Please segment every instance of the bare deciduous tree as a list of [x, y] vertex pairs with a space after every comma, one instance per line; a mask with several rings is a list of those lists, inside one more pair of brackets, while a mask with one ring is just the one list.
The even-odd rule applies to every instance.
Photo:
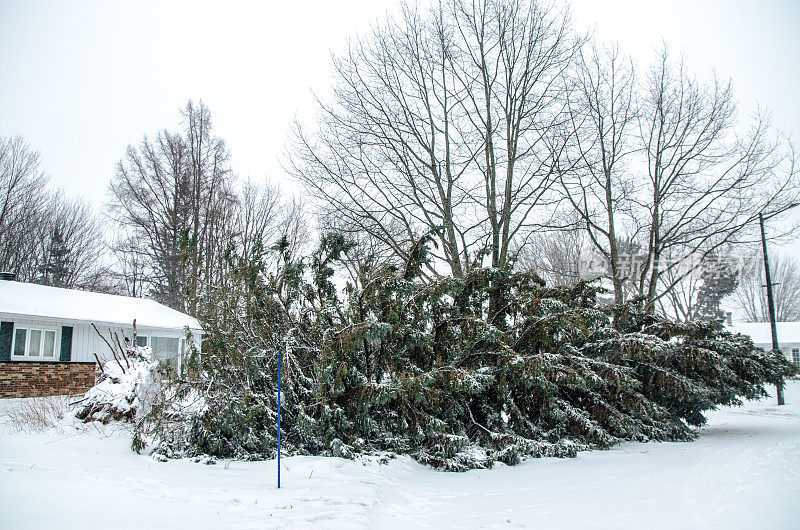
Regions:
[[[593, 48], [581, 54], [570, 105], [574, 146], [565, 151], [563, 166], [559, 168], [565, 197], [584, 223], [593, 247], [606, 258], [618, 304], [630, 295], [641, 296], [648, 311], [669, 306], [687, 308], [686, 289], [694, 272], [686, 260], [699, 264], [723, 249], [752, 242], [759, 211], [779, 212], [798, 199], [799, 187], [796, 155], [791, 144], [771, 137], [768, 119], [758, 114], [746, 130], [741, 130], [730, 85], [715, 80], [704, 85], [686, 72], [682, 62], [673, 62], [665, 46], [646, 79], [636, 82], [631, 62], [621, 58], [615, 48], [599, 51]], [[624, 240], [640, 250], [626, 256], [618, 246]]]
[[425, 12], [404, 5], [401, 20], [392, 20], [363, 39], [353, 42], [345, 55], [335, 59], [334, 102], [322, 105], [316, 130], [309, 131], [298, 125], [291, 148], [289, 163], [292, 173], [320, 200], [324, 216], [336, 216], [340, 227], [348, 233], [366, 232], [403, 260], [423, 235], [433, 233], [438, 243], [437, 259], [428, 273], [437, 274], [436, 264], [445, 264], [448, 272], [459, 278], [486, 254], [495, 268], [508, 266], [515, 240], [526, 232], [554, 197], [551, 193], [556, 176], [553, 168], [566, 142], [563, 126], [567, 119], [565, 74], [580, 43], [571, 33], [567, 16], [547, 4], [514, 0], [480, 1], [448, 0]]
[[223, 140], [214, 136], [209, 109], [204, 104], [195, 105], [190, 101], [182, 113], [183, 129], [179, 134], [163, 130], [152, 140], [145, 137], [138, 147], [129, 146], [110, 185], [112, 198], [110, 206], [111, 217], [122, 229], [112, 247], [116, 258], [115, 270], [120, 290], [134, 296], [150, 295], [174, 308], [196, 314], [198, 297], [212, 287], [224, 289], [231, 266], [226, 261], [233, 251], [248, 257], [285, 236], [294, 250], [306, 243], [308, 236], [301, 202], [283, 200], [278, 189], [268, 185], [260, 186], [248, 180], [239, 187], [229, 167], [229, 156]]
[[133, 297], [144, 297], [148, 285], [147, 276], [147, 257], [133, 236], [128, 235], [118, 238], [111, 243], [111, 251], [114, 261], [112, 273], [116, 281], [116, 290], [121, 294]]
[[50, 199], [45, 215], [36, 229], [36, 240], [38, 249], [35, 254], [35, 276], [30, 279], [39, 283], [61, 287], [70, 287], [94, 290], [106, 289], [97, 273], [102, 267], [102, 257], [104, 253], [103, 231], [98, 219], [88, 204], [81, 200], [64, 199], [54, 194]]
[[700, 263], [687, 263], [681, 268], [667, 268], [661, 278], [662, 283], [671, 287], [658, 301], [658, 308], [665, 316], [685, 321], [722, 319], [725, 315], [720, 303], [729, 299], [737, 287], [742, 276], [751, 270], [751, 260], [736, 258], [736, 252], [744, 252], [744, 248], [727, 247], [709, 254]]
[[563, 286], [573, 285], [581, 280], [581, 264], [582, 252], [586, 247], [586, 231], [577, 227], [571, 229], [543, 232], [532, 235], [519, 251], [518, 262], [520, 269], [534, 271], [550, 285]]
[[[681, 257], [693, 255], [703, 258], [723, 247], [747, 241], [755, 231], [755, 220], [760, 211], [779, 211], [799, 198], [795, 154], [782, 151], [778, 143], [769, 139], [769, 124], [764, 116], [758, 116], [745, 134], [737, 134], [736, 108], [730, 85], [715, 80], [704, 86], [686, 73], [682, 62], [673, 65], [666, 48], [659, 56], [647, 80], [640, 108], [638, 124], [646, 178], [637, 199], [638, 212], [633, 219], [645, 221], [636, 224], [634, 233], [645, 242], [647, 261], [635, 281], [636, 290], [646, 299], [646, 309], [653, 310], [657, 301], [682, 279], [679, 274], [672, 282], [660, 287], [665, 272], [680, 265]], [[679, 258], [666, 261], [668, 254]]]
[[20, 281], [28, 281], [58, 286], [91, 289], [100, 287], [98, 274], [103, 248], [102, 231], [97, 218], [86, 203], [63, 198], [63, 194], [49, 189], [49, 180], [40, 168], [39, 153], [33, 150], [21, 137], [0, 139], [0, 241], [0, 269], [15, 273]]
[[[305, 207], [301, 201], [284, 197], [279, 188], [268, 184], [260, 186], [248, 181], [243, 186], [234, 209], [235, 214], [232, 220], [231, 231], [233, 235], [232, 245], [244, 256], [252, 256], [256, 242], [260, 243], [263, 249], [271, 246], [284, 238], [288, 244], [286, 251], [292, 256], [298, 256], [310, 240], [310, 232], [306, 223]], [[275, 255], [271, 253], [272, 259], [277, 259]], [[270, 256], [264, 256], [268, 260]]]
[[[770, 254], [770, 261], [776, 316], [777, 321], [800, 321], [800, 264], [797, 260], [784, 255], [776, 254]], [[767, 301], [764, 273], [763, 261], [759, 260], [758, 266], [754, 268], [753, 273], [740, 278], [738, 287], [734, 292], [732, 299], [733, 305], [742, 312], [748, 322], [764, 322], [769, 321], [769, 312]]]
[[633, 133], [636, 118], [635, 81], [633, 66], [629, 59], [622, 56], [616, 47], [602, 49], [592, 46], [581, 51], [575, 74], [575, 81], [570, 100], [570, 125], [574, 144], [566, 152], [569, 170], [560, 172], [563, 191], [585, 230], [592, 247], [608, 261], [616, 304], [622, 303], [624, 298], [623, 284], [624, 280], [618, 241], [631, 217], [631, 201], [635, 188], [629, 165], [625, 165], [634, 150]]
[[0, 138], [0, 232], [0, 269], [16, 273], [20, 278], [29, 276], [28, 271], [36, 269], [30, 258], [34, 253], [35, 238], [33, 234], [41, 219], [48, 197], [46, 191], [48, 179], [40, 168], [39, 153], [35, 151], [20, 137], [13, 138]]
[[226, 219], [235, 200], [230, 189], [230, 170], [228, 164], [228, 153], [223, 140], [213, 135], [210, 112], [202, 102], [196, 106], [190, 100], [183, 112], [183, 130], [180, 134], [162, 131], [152, 140], [145, 137], [138, 147], [129, 146], [124, 158], [118, 163], [116, 173], [110, 184], [110, 215], [124, 230], [122, 238], [136, 247], [130, 251], [145, 260], [148, 291], [160, 301], [173, 308], [193, 312], [192, 301], [204, 281], [211, 281], [215, 272], [216, 257], [224, 251]]

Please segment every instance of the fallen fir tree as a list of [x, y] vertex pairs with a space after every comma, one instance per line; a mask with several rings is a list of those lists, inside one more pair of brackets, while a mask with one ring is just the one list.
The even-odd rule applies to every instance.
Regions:
[[[248, 256], [226, 255], [232, 283], [199, 301], [207, 324], [205, 350], [192, 380], [176, 380], [166, 387], [175, 400], [163, 400], [140, 421], [136, 440], [152, 440], [158, 453], [169, 457], [274, 458], [279, 354], [283, 356], [282, 442], [286, 453], [345, 456], [380, 450], [407, 455], [439, 469], [458, 471], [491, 466], [497, 460], [511, 465], [533, 456], [574, 456], [578, 450], [608, 447], [623, 441], [672, 441], [693, 439], [708, 410], [767, 395], [764, 386], [778, 384], [797, 372], [784, 357], [756, 348], [749, 338], [729, 333], [718, 323], [676, 323], [638, 310], [636, 303], [606, 308], [598, 302], [599, 287], [582, 282], [572, 287], [548, 287], [534, 274], [476, 267], [463, 278], [423, 279], [422, 266], [427, 258], [424, 239], [412, 252], [408, 262], [398, 266], [362, 267], [357, 285], [348, 284], [345, 301], [340, 300], [332, 281], [335, 265], [353, 246], [339, 235], [328, 235], [307, 262], [293, 259], [284, 243], [272, 248], [281, 257], [277, 271], [265, 272], [263, 246], [255, 245]], [[197, 395], [204, 406], [180, 407], [182, 396]], [[489, 295], [503, 301], [494, 315], [488, 315]]]

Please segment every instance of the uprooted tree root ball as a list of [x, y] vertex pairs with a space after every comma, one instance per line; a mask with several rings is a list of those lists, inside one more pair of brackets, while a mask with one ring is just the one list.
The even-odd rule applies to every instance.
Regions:
[[77, 404], [74, 414], [77, 419], [87, 422], [94, 421], [105, 423], [112, 421], [127, 421], [134, 422], [144, 417], [156, 401], [156, 397], [162, 393], [162, 376], [159, 371], [159, 363], [151, 357], [149, 348], [133, 347], [130, 342], [120, 340], [117, 333], [112, 333], [112, 340], [106, 342], [110, 350], [110, 359], [97, 359], [99, 372], [95, 384]]

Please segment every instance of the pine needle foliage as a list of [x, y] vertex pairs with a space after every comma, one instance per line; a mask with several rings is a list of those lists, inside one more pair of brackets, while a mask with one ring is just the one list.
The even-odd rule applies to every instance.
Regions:
[[[623, 441], [672, 441], [693, 439], [708, 410], [765, 395], [764, 385], [779, 383], [797, 372], [784, 357], [756, 348], [748, 337], [729, 333], [717, 322], [676, 323], [639, 311], [636, 303], [608, 308], [597, 302], [601, 288], [588, 282], [569, 287], [547, 287], [536, 274], [478, 267], [461, 278], [425, 279], [421, 273], [427, 256], [425, 240], [414, 248], [405, 267], [361, 267], [360, 289], [348, 284], [342, 298], [334, 283], [336, 265], [354, 246], [339, 234], [329, 234], [309, 260], [295, 259], [280, 242], [267, 252], [260, 243], [249, 256], [226, 255], [231, 283], [201, 301], [207, 336], [196, 380], [184, 382], [205, 397], [207, 407], [185, 416], [180, 437], [173, 430], [156, 436], [160, 452], [175, 456], [210, 455], [216, 457], [250, 459], [271, 458], [275, 453], [275, 421], [277, 402], [277, 357], [282, 354], [283, 372], [282, 438], [286, 452], [350, 457], [362, 452], [383, 451], [405, 454], [439, 469], [454, 471], [489, 467], [496, 461], [514, 465], [525, 458], [547, 456], [569, 457], [584, 449], [609, 447]], [[490, 321], [488, 313], [490, 292], [501, 289], [504, 304]], [[269, 251], [282, 253], [277, 270], [265, 271], [263, 255]]]

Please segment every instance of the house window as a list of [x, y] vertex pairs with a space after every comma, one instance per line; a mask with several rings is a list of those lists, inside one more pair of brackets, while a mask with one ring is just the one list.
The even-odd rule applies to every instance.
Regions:
[[157, 360], [170, 365], [176, 370], [179, 368], [179, 358], [180, 350], [179, 339], [175, 337], [166, 337], [152, 336], [150, 339], [150, 344], [153, 355]]
[[16, 328], [14, 335], [14, 343], [12, 349], [14, 357], [33, 359], [51, 360], [55, 359], [56, 330], [43, 328]]
[[791, 351], [792, 357], [792, 361], [795, 365], [800, 366], [800, 348], [792, 348]]

